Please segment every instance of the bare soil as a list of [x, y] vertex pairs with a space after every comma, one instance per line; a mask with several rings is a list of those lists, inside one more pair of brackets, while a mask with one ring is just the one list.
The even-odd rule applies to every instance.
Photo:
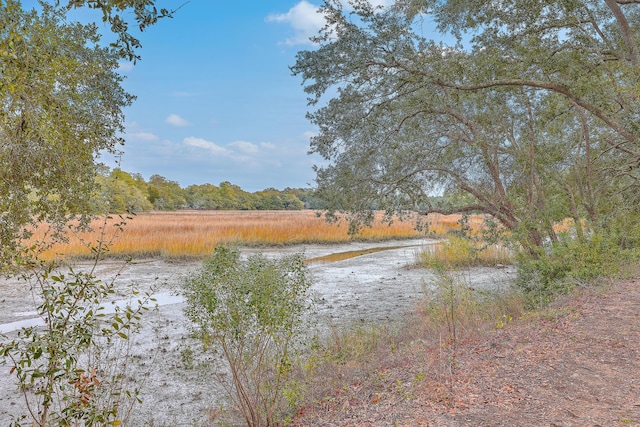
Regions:
[[640, 277], [585, 289], [560, 299], [546, 309], [510, 322], [499, 329], [494, 324], [460, 339], [454, 352], [451, 345], [431, 338], [414, 340], [410, 345], [362, 368], [346, 367], [331, 378], [324, 378], [326, 393], [301, 409], [292, 426], [616, 426], [640, 426]]

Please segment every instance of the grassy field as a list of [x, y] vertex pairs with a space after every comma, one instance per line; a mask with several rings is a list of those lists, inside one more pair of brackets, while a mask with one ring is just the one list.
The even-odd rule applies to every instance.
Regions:
[[[91, 254], [87, 242], [112, 241], [108, 254], [114, 257], [137, 257], [197, 258], [209, 255], [217, 244], [235, 244], [253, 246], [291, 245], [305, 243], [333, 243], [346, 242], [352, 239], [348, 234], [347, 222], [329, 223], [310, 210], [298, 211], [189, 211], [145, 213], [132, 217], [122, 229], [114, 225], [121, 221], [117, 216], [111, 219], [97, 218], [92, 225], [93, 231], [72, 236], [67, 244], [57, 244], [45, 253], [45, 257], [83, 257]], [[391, 226], [381, 222], [379, 217], [373, 227], [364, 229], [357, 239], [374, 241], [422, 237], [425, 233], [415, 230], [413, 221], [394, 221]], [[459, 228], [459, 216], [445, 216], [434, 215], [429, 218], [431, 232], [437, 235], [444, 235], [449, 231]], [[104, 229], [104, 235], [99, 234]]]

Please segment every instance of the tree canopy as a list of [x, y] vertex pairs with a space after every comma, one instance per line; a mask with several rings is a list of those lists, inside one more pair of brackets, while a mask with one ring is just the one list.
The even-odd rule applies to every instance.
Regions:
[[[98, 9], [102, 12], [102, 21], [109, 24], [111, 32], [118, 37], [111, 45], [120, 57], [134, 61], [141, 58], [137, 51], [141, 46], [139, 39], [132, 35], [129, 26], [133, 23], [141, 32], [162, 18], [172, 17], [179, 7], [173, 10], [156, 7], [156, 0], [66, 0], [65, 10], [83, 7]], [[133, 22], [126, 17], [133, 16]]]
[[251, 193], [227, 181], [222, 182], [218, 185], [209, 184], [191, 185], [183, 188], [176, 182], [157, 174], [152, 175], [147, 183], [140, 174], [130, 174], [120, 169], [101, 168], [96, 178], [97, 187], [91, 197], [91, 205], [96, 213], [108, 212], [113, 213], [137, 212], [153, 210], [173, 211], [183, 209], [210, 210], [296, 210], [315, 207], [311, 189], [294, 189], [288, 188], [282, 191], [271, 188]]
[[102, 150], [116, 152], [121, 140], [117, 135], [123, 128], [123, 108], [131, 103], [133, 97], [124, 91], [121, 85], [122, 77], [116, 72], [118, 56], [112, 50], [98, 45], [99, 37], [95, 26], [65, 22], [63, 11], [44, 4], [41, 12], [23, 10], [19, 2], [9, 0], [0, 9], [0, 97], [2, 101], [0, 114], [0, 216], [3, 225], [0, 243], [9, 255], [25, 225], [43, 221], [56, 225], [66, 222], [66, 217], [70, 212], [89, 213], [88, 196], [94, 183], [95, 169], [95, 156]]
[[[299, 52], [291, 72], [303, 78], [311, 106], [322, 105], [307, 115], [320, 131], [311, 141], [311, 149], [331, 162], [317, 169], [318, 193], [329, 209], [365, 213], [373, 206], [395, 212], [406, 210], [448, 213], [480, 212], [489, 215], [520, 236], [525, 246], [536, 247], [546, 238], [556, 239], [551, 222], [567, 217], [585, 217], [593, 222], [622, 200], [635, 211], [640, 157], [638, 118], [640, 73], [637, 47], [640, 4], [624, 1], [528, 1], [496, 2], [488, 0], [465, 1], [405, 0], [385, 9], [374, 8], [365, 1], [353, 1], [349, 10], [336, 0], [327, 0], [321, 9], [328, 21], [318, 38], [316, 49]], [[432, 203], [435, 195], [460, 192], [467, 195], [451, 206]], [[427, 18], [433, 18], [441, 33], [425, 36], [423, 25]], [[446, 33], [457, 37], [458, 42], [448, 46], [436, 38]], [[319, 104], [324, 96], [336, 93], [326, 104]]]
[[[117, 153], [122, 140], [119, 135], [123, 130], [123, 109], [135, 99], [121, 87], [123, 77], [117, 72], [119, 59], [137, 60], [139, 56], [136, 50], [141, 45], [128, 28], [133, 23], [141, 30], [165, 17], [170, 17], [174, 12], [155, 8], [155, 0], [94, 0], [40, 1], [37, 9], [26, 10], [19, 0], [5, 0], [0, 3], [0, 218], [2, 225], [0, 233], [0, 267], [15, 262], [23, 240], [37, 224], [48, 223], [56, 236], [61, 232], [73, 213], [85, 220], [95, 207], [89, 200], [95, 185], [96, 159], [101, 152]], [[77, 6], [99, 9], [116, 38], [111, 44], [102, 43], [96, 24], [82, 24], [68, 20], [68, 12]]]

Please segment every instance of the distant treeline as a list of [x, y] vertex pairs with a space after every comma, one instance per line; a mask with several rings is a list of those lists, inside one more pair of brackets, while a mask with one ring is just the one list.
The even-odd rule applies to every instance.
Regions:
[[214, 210], [287, 210], [314, 209], [318, 207], [312, 189], [288, 188], [281, 190], [270, 188], [252, 193], [243, 190], [238, 186], [225, 181], [217, 185], [209, 184], [193, 185], [183, 188], [177, 183], [159, 175], [152, 175], [147, 182], [139, 173], [130, 173], [117, 169], [111, 170], [105, 169], [96, 176], [96, 190], [92, 197], [97, 212], [123, 213], [127, 211], [136, 212], [155, 210], [171, 211], [185, 209]]

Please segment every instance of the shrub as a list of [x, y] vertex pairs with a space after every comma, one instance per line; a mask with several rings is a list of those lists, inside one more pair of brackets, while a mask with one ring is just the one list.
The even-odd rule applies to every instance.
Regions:
[[600, 277], [614, 276], [619, 273], [621, 267], [637, 258], [637, 254], [630, 248], [626, 248], [627, 239], [621, 238], [624, 235], [604, 230], [592, 233], [584, 239], [575, 238], [569, 235], [562, 236], [560, 241], [539, 252], [537, 257], [526, 256], [522, 255], [518, 261], [518, 275], [516, 283], [528, 296], [530, 305], [543, 305], [551, 301], [556, 295], [566, 293], [571, 290], [574, 286], [592, 282]]
[[238, 250], [219, 245], [210, 258], [204, 261], [202, 267], [185, 280], [184, 292], [187, 303], [186, 314], [197, 326], [197, 332], [206, 349], [221, 353], [231, 374], [230, 380], [224, 375], [219, 376], [220, 381], [248, 426], [273, 426], [278, 422], [286, 403], [285, 390], [295, 388], [295, 384], [291, 384], [291, 371], [302, 344], [304, 315], [308, 306], [308, 293], [310, 284], [303, 258], [298, 255], [284, 257], [277, 259], [268, 259], [261, 255], [255, 255], [243, 260]]
[[[139, 402], [136, 384], [128, 379], [127, 369], [130, 353], [130, 335], [137, 330], [145, 305], [152, 297], [133, 291], [130, 296], [137, 304], [137, 308], [114, 306], [114, 313], [108, 314], [104, 304], [115, 292], [115, 279], [103, 283], [94, 273], [109, 244], [104, 238], [90, 248], [95, 255], [89, 271], [76, 271], [70, 266], [66, 272], [54, 262], [43, 262], [33, 255], [28, 269], [23, 270], [21, 277], [32, 293], [35, 301], [40, 301], [36, 309], [44, 326], [25, 327], [12, 336], [0, 336], [0, 361], [8, 364], [24, 400], [28, 412], [14, 417], [12, 425], [67, 426], [120, 425], [126, 421], [134, 405]], [[119, 226], [124, 226], [124, 218]]]

